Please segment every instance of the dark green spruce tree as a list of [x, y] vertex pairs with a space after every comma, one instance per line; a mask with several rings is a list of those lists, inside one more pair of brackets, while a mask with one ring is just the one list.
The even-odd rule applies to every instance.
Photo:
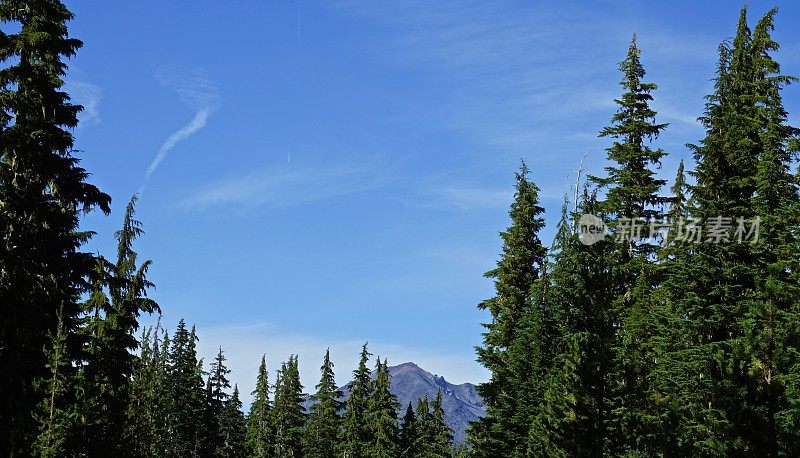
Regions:
[[334, 376], [333, 365], [328, 348], [325, 354], [321, 372], [320, 382], [316, 386], [317, 391], [312, 397], [314, 402], [310, 409], [310, 413], [306, 427], [306, 456], [316, 458], [335, 458], [341, 427], [340, 413], [344, 405], [341, 400], [342, 392], [337, 389]]
[[[773, 303], [761, 294], [769, 276], [760, 251], [775, 242], [739, 243], [735, 240], [737, 222], [757, 216], [760, 195], [758, 175], [765, 165], [762, 161], [769, 155], [764, 135], [777, 120], [768, 121], [767, 93], [778, 94], [782, 83], [778, 77], [766, 86], [761, 84], [759, 75], [772, 74], [777, 68], [765, 72], [763, 59], [774, 44], [768, 44], [773, 12], [769, 13], [756, 28], [761, 30], [758, 44], [748, 25], [746, 7], [741, 13], [734, 41], [720, 45], [714, 93], [709, 96], [702, 121], [706, 130], [706, 137], [693, 148], [696, 164], [689, 214], [703, 224], [706, 231], [700, 243], [683, 243], [674, 248], [674, 260], [668, 264], [668, 276], [664, 289], [674, 315], [672, 321], [680, 326], [680, 338], [660, 360], [656, 381], [668, 402], [675, 425], [670, 447], [674, 453], [686, 455], [776, 455], [777, 444], [775, 429], [770, 426], [769, 405], [776, 400], [768, 369], [771, 352], [768, 345], [761, 347], [765, 352], [761, 355], [754, 341], [777, 330], [769, 327], [774, 312]], [[762, 188], [767, 194], [780, 193], [795, 186], [791, 182], [771, 183]], [[780, 171], [782, 160], [770, 160], [773, 173]], [[787, 145], [787, 130], [783, 129], [781, 144]]]
[[275, 431], [274, 456], [278, 458], [303, 456], [302, 442], [305, 422], [305, 409], [303, 405], [304, 398], [302, 391], [303, 387], [300, 381], [298, 357], [293, 355], [287, 363], [283, 364], [278, 376], [275, 391], [275, 403], [273, 411], [273, 420]]
[[246, 444], [248, 456], [255, 458], [265, 458], [271, 455], [273, 448], [274, 433], [272, 421], [272, 404], [270, 400], [270, 388], [268, 380], [268, 375], [265, 356], [262, 356], [261, 362], [259, 367], [255, 390], [252, 393], [253, 399], [247, 419], [247, 425]]
[[[544, 378], [544, 390], [541, 402], [531, 407], [533, 412], [527, 443], [529, 456], [601, 456], [607, 432], [609, 410], [607, 401], [612, 357], [611, 346], [615, 330], [610, 313], [610, 305], [614, 299], [613, 292], [607, 285], [612, 284], [611, 266], [612, 240], [604, 239], [592, 244], [582, 243], [578, 235], [580, 221], [570, 216], [565, 202], [551, 255], [552, 263], [545, 299], [556, 327], [554, 343], [555, 355], [549, 372]], [[580, 214], [597, 214], [599, 211], [595, 195], [585, 190], [577, 209]]]
[[487, 406], [486, 416], [471, 426], [469, 433], [469, 440], [477, 457], [524, 456], [526, 452], [526, 440], [531, 421], [532, 402], [540, 394], [538, 385], [546, 365], [541, 359], [542, 349], [551, 347], [544, 333], [532, 337], [532, 330], [543, 331], [546, 319], [543, 304], [535, 298], [535, 293], [541, 286], [546, 260], [546, 251], [537, 234], [544, 226], [543, 209], [539, 204], [537, 186], [527, 178], [529, 171], [524, 162], [516, 176], [516, 194], [509, 213], [512, 225], [500, 235], [503, 241], [503, 253], [495, 268], [484, 275], [494, 279], [496, 294], [493, 298], [483, 301], [478, 307], [490, 311], [492, 322], [485, 324], [484, 344], [477, 349], [478, 361], [491, 371], [491, 380], [478, 386], [478, 391]]
[[205, 395], [201, 369], [203, 364], [197, 359], [196, 348], [197, 339], [195, 329], [188, 330], [181, 319], [170, 343], [168, 357], [166, 379], [166, 427], [168, 434], [163, 444], [165, 448], [162, 456], [178, 457], [199, 455], [204, 428]]
[[79, 217], [97, 208], [109, 213], [110, 197], [88, 182], [89, 173], [84, 170], [75, 154], [73, 134], [82, 106], [71, 104], [69, 96], [63, 89], [67, 69], [66, 60], [74, 56], [83, 43], [69, 36], [67, 24], [73, 16], [61, 2], [52, 0], [3, 0], [0, 4], [0, 24], [12, 32], [0, 31], [0, 150], [0, 301], [4, 309], [4, 317], [0, 322], [0, 421], [0, 455], [29, 456], [36, 432], [34, 409], [48, 394], [43, 384], [35, 381], [51, 379], [46, 348], [53, 348], [52, 337], [57, 335], [60, 309], [66, 340], [66, 355], [77, 360], [78, 345], [72, 338], [80, 311], [81, 296], [90, 289], [89, 277], [96, 264], [95, 256], [80, 249], [92, 234], [79, 229]]
[[340, 442], [341, 453], [351, 458], [360, 458], [364, 456], [365, 445], [370, 441], [367, 413], [367, 401], [372, 392], [371, 373], [367, 365], [371, 355], [365, 342], [362, 349], [358, 366], [353, 373], [353, 380], [350, 385], [350, 394], [346, 402], [346, 407], [343, 422], [342, 438]]
[[417, 457], [418, 453], [415, 448], [417, 441], [417, 419], [411, 404], [410, 401], [407, 406], [406, 411], [402, 419], [402, 423], [399, 433], [399, 456], [404, 458]]
[[[797, 392], [797, 284], [795, 260], [789, 253], [796, 252], [797, 200], [796, 152], [797, 130], [788, 125], [780, 94], [783, 87], [794, 79], [781, 75], [779, 64], [770, 56], [779, 46], [771, 37], [775, 10], [769, 11], [751, 31], [743, 8], [733, 42], [721, 44], [714, 93], [710, 94], [702, 120], [707, 136], [693, 148], [697, 165], [689, 213], [707, 226], [721, 229], [714, 240], [680, 246], [670, 267], [667, 291], [680, 323], [682, 340], [663, 360], [660, 383], [672, 403], [677, 425], [673, 440], [679, 453], [697, 455], [795, 455], [797, 450], [796, 409], [792, 396]], [[758, 217], [759, 237], [747, 236]]]
[[652, 453], [660, 434], [654, 423], [658, 420], [650, 405], [652, 390], [647, 381], [655, 360], [651, 342], [654, 335], [660, 331], [652, 323], [653, 298], [652, 292], [659, 283], [655, 261], [660, 247], [650, 228], [664, 219], [663, 205], [669, 200], [659, 195], [665, 181], [655, 176], [665, 154], [663, 150], [650, 148], [651, 144], [668, 125], [655, 122], [656, 112], [650, 107], [657, 84], [644, 82], [645, 71], [640, 58], [641, 53], [634, 34], [625, 59], [620, 64], [624, 94], [616, 101], [619, 108], [612, 118], [612, 124], [601, 131], [600, 136], [614, 139], [613, 144], [607, 150], [609, 163], [605, 177], [589, 177], [605, 192], [604, 199], [598, 203], [600, 213], [609, 223], [617, 242], [610, 253], [612, 282], [606, 285], [613, 299], [609, 306], [609, 317], [615, 329], [614, 335], [609, 343], [612, 355], [611, 367], [605, 368], [608, 384], [602, 402], [607, 406], [604, 418], [608, 425], [603, 447], [606, 453], [617, 455], [628, 453]]
[[233, 458], [245, 456], [245, 446], [246, 424], [244, 416], [241, 409], [242, 405], [239, 394], [238, 386], [234, 385], [233, 393], [224, 403], [219, 419], [219, 444], [213, 456], [223, 458]]
[[364, 456], [372, 458], [389, 458], [399, 456], [399, 435], [397, 413], [398, 405], [396, 397], [390, 392], [390, 378], [386, 361], [381, 362], [379, 357], [376, 364], [376, 376], [371, 394], [367, 400], [368, 411], [368, 419], [367, 426], [369, 433], [369, 442], [365, 444]]
[[408, 456], [419, 458], [425, 457], [430, 446], [433, 442], [434, 429], [432, 425], [432, 421], [430, 409], [430, 404], [427, 395], [417, 399], [416, 412], [415, 410], [416, 420], [413, 428], [410, 432], [411, 440], [411, 451]]
[[230, 397], [229, 391], [231, 386], [228, 376], [231, 372], [225, 364], [226, 359], [223, 349], [219, 347], [217, 355], [212, 363], [206, 385], [205, 398], [204, 424], [200, 446], [205, 456], [213, 456], [223, 447], [222, 426], [221, 421], [225, 407]]
[[131, 393], [129, 405], [127, 409], [126, 434], [130, 454], [137, 457], [149, 457], [158, 456], [161, 449], [158, 445], [167, 434], [164, 423], [166, 401], [165, 397], [166, 369], [166, 357], [161, 352], [162, 345], [168, 345], [159, 335], [160, 330], [158, 326], [145, 329], [142, 334], [140, 355], [135, 364], [133, 374], [131, 378]]
[[432, 405], [432, 412], [430, 416], [430, 422], [431, 437], [429, 449], [425, 456], [432, 458], [450, 458], [453, 447], [453, 434], [451, 429], [444, 418], [445, 414], [444, 409], [442, 392], [440, 388]]
[[754, 86], [757, 97], [757, 118], [762, 124], [759, 134], [760, 152], [756, 175], [755, 213], [764, 226], [755, 248], [759, 261], [753, 268], [756, 281], [756, 298], [750, 302], [744, 328], [749, 362], [749, 393], [758, 393], [749, 400], [750, 410], [756, 412], [757, 420], [753, 423], [764, 432], [758, 435], [754, 430], [747, 431], [747, 448], [766, 455], [800, 455], [800, 411], [798, 404], [800, 392], [800, 321], [800, 267], [796, 254], [800, 249], [800, 239], [796, 231], [800, 224], [800, 179], [797, 174], [797, 154], [800, 149], [800, 129], [788, 125], [788, 115], [782, 101], [781, 89], [798, 79], [782, 75], [780, 65], [770, 55], [780, 47], [771, 36], [776, 9], [772, 9], [759, 21], [753, 31], [752, 49]]
[[134, 334], [138, 331], [140, 314], [160, 311], [158, 304], [147, 296], [147, 290], [154, 286], [145, 276], [152, 262], [148, 260], [139, 265], [137, 253], [133, 249], [133, 243], [142, 234], [141, 223], [134, 218], [137, 196], [134, 195], [126, 208], [122, 228], [114, 234], [118, 242], [116, 263], [112, 265], [103, 260], [98, 261], [92, 294], [86, 304], [87, 324], [77, 333], [85, 347], [78, 387], [80, 409], [79, 427], [75, 451], [91, 456], [109, 456], [129, 452], [131, 444], [121, 439], [126, 437], [127, 408], [130, 402], [130, 383], [137, 357], [134, 353], [140, 345]]
[[55, 335], [52, 340], [52, 347], [48, 354], [48, 368], [51, 374], [50, 378], [39, 383], [46, 384], [41, 388], [46, 394], [35, 414], [40, 429], [33, 446], [33, 456], [45, 458], [57, 458], [65, 455], [71, 429], [77, 415], [74, 408], [74, 404], [70, 402], [68, 375], [72, 364], [66, 353], [66, 337], [63, 322], [59, 313], [59, 323]]

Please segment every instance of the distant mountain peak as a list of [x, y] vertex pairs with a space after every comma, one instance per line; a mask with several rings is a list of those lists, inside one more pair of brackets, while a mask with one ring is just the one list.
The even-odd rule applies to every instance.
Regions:
[[[473, 384], [467, 383], [456, 385], [447, 382], [445, 378], [427, 371], [413, 362], [405, 362], [388, 368], [391, 383], [390, 390], [398, 399], [398, 417], [402, 418], [409, 403], [415, 408], [418, 400], [426, 395], [430, 401], [436, 399], [437, 392], [441, 389], [443, 396], [443, 407], [445, 414], [445, 420], [452, 429], [455, 443], [460, 445], [466, 438], [466, 431], [470, 422], [480, 419], [485, 413], [485, 407]], [[351, 382], [338, 389], [343, 393], [342, 401], [350, 396]], [[306, 411], [312, 405], [313, 399], [307, 394], [305, 403]], [[374, 371], [371, 378], [375, 378]]]
[[[411, 403], [412, 407], [416, 406], [418, 399], [427, 396], [429, 400], [435, 399], [438, 391], [441, 390], [443, 395], [443, 408], [445, 412], [445, 419], [453, 430], [455, 443], [462, 443], [465, 439], [465, 433], [469, 423], [478, 419], [485, 414], [485, 408], [472, 383], [465, 383], [457, 385], [449, 383], [445, 378], [427, 371], [413, 362], [405, 362], [388, 368], [391, 382], [391, 391], [398, 399], [400, 408], [399, 415], [403, 414], [407, 405]], [[345, 398], [349, 397], [349, 384], [341, 388]]]
[[388, 369], [392, 370], [397, 371], [411, 371], [422, 370], [418, 365], [412, 362], [405, 362], [396, 366], [392, 366]]

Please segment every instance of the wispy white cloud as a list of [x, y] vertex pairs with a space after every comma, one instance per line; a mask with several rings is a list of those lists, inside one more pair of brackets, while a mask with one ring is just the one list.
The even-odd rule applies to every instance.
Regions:
[[[576, 14], [568, 17], [545, 5], [512, 7], [492, 2], [418, 2], [369, 3], [345, 1], [337, 3], [347, 13], [386, 23], [393, 32], [391, 46], [378, 49], [383, 59], [417, 72], [429, 79], [430, 84], [442, 84], [441, 98], [427, 111], [447, 127], [461, 131], [486, 143], [515, 153], [530, 149], [552, 136], [553, 127], [564, 127], [561, 121], [608, 109], [616, 87], [607, 88], [602, 76], [613, 72], [624, 48], [618, 49], [625, 39], [610, 33], [602, 18]], [[575, 34], [593, 39], [575, 43]], [[540, 152], [541, 157], [556, 152]]]
[[[574, 148], [586, 148], [586, 142], [565, 143], [564, 137], [577, 129], [599, 130], [615, 110], [613, 99], [619, 96], [617, 63], [623, 58], [632, 34], [637, 32], [650, 78], [662, 84], [655, 100], [670, 97], [678, 107], [688, 100], [701, 100], [710, 74], [698, 72], [698, 63], [705, 63], [712, 73], [718, 38], [701, 32], [676, 32], [643, 15], [629, 14], [621, 18], [610, 9], [573, 7], [566, 10], [548, 2], [514, 4], [474, 1], [460, 1], [369, 3], [347, 0], [335, 2], [340, 11], [366, 20], [379, 21], [389, 30], [389, 46], [382, 40], [374, 52], [384, 60], [414, 72], [431, 86], [439, 85], [437, 96], [425, 112], [433, 121], [477, 140], [497, 151], [491, 158], [511, 160], [523, 152], [539, 163], [559, 161], [564, 152]], [[672, 110], [664, 121], [679, 123], [684, 131], [692, 125], [692, 117]], [[675, 68], [692, 68], [698, 76], [696, 80], [686, 81], [686, 73]]]
[[426, 189], [422, 190], [417, 204], [423, 207], [450, 209], [465, 211], [470, 211], [486, 209], [495, 209], [507, 207], [513, 199], [513, 189], [500, 189], [473, 187], [446, 186]]
[[103, 97], [103, 90], [100, 86], [83, 81], [71, 80], [66, 83], [66, 92], [69, 93], [73, 103], [78, 104], [83, 106], [83, 111], [77, 115], [80, 123], [79, 126], [89, 126], [98, 124], [101, 120], [99, 108], [100, 103]]
[[226, 353], [228, 367], [232, 370], [231, 378], [239, 387], [246, 405], [250, 400], [250, 394], [253, 389], [261, 356], [266, 355], [271, 382], [275, 380], [274, 371], [293, 354], [298, 354], [301, 368], [301, 380], [307, 392], [312, 391], [319, 378], [319, 368], [326, 348], [330, 348], [332, 359], [335, 365], [337, 384], [342, 385], [348, 382], [352, 371], [357, 366], [358, 356], [365, 341], [369, 341], [369, 350], [375, 355], [387, 358], [391, 366], [412, 360], [424, 369], [445, 377], [450, 383], [481, 382], [487, 379], [486, 371], [474, 361], [474, 355], [470, 350], [463, 353], [439, 353], [435, 350], [370, 339], [374, 336], [364, 336], [360, 339], [325, 339], [321, 337], [286, 332], [274, 326], [264, 323], [251, 324], [232, 324], [198, 329], [200, 339], [198, 351], [207, 364], [211, 362], [221, 345]]
[[380, 156], [350, 158], [345, 161], [334, 163], [295, 159], [291, 162], [265, 168], [239, 176], [221, 180], [206, 186], [183, 200], [183, 207], [189, 209], [201, 209], [216, 205], [259, 206], [268, 206], [277, 207], [294, 205], [317, 200], [356, 193], [380, 186], [388, 180], [390, 166], [385, 163]]
[[155, 78], [164, 86], [175, 91], [183, 103], [195, 111], [194, 117], [185, 125], [170, 135], [160, 146], [154, 158], [146, 169], [143, 182], [138, 193], [143, 192], [150, 178], [172, 149], [181, 141], [187, 138], [205, 126], [210, 116], [219, 106], [222, 100], [218, 88], [214, 82], [210, 80], [204, 70], [194, 69], [190, 70], [174, 67], [170, 67], [158, 73]]

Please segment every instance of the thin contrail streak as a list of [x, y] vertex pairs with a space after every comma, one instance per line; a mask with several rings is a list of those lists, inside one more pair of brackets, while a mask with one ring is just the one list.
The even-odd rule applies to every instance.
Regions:
[[139, 195], [143, 193], [151, 177], [170, 152], [178, 143], [187, 138], [205, 126], [211, 114], [217, 107], [221, 99], [215, 84], [208, 79], [202, 71], [196, 70], [187, 77], [186, 72], [172, 69], [156, 76], [163, 84], [176, 90], [182, 101], [196, 110], [194, 116], [187, 124], [171, 134], [160, 146], [154, 158], [146, 169], [143, 181], [139, 190]]
[[151, 176], [177, 143], [185, 139], [206, 125], [211, 109], [205, 108], [198, 111], [190, 122], [180, 129], [169, 136], [162, 144], [157, 153], [155, 158], [152, 160], [145, 173], [144, 180], [138, 194], [142, 194]]

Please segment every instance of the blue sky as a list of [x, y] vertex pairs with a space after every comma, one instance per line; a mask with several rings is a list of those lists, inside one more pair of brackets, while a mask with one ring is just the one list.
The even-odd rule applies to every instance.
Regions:
[[[222, 344], [243, 392], [251, 391], [260, 354], [267, 353], [272, 370], [291, 353], [299, 353], [305, 386], [312, 388], [323, 351], [330, 345], [340, 383], [347, 380], [363, 340], [392, 364], [412, 360], [456, 383], [486, 379], [486, 374], [474, 361], [473, 347], [480, 343], [481, 323], [489, 318], [474, 305], [492, 295], [492, 284], [481, 275], [493, 266], [501, 249], [497, 233], [506, 227], [515, 170], [523, 157], [539, 186], [550, 224], [543, 236], [549, 243], [562, 198], [584, 153], [588, 171], [598, 173], [604, 165], [606, 141], [595, 137], [614, 112], [613, 98], [620, 94], [617, 66], [636, 31], [650, 80], [659, 84], [654, 106], [670, 127], [656, 144], [670, 152], [662, 170], [671, 179], [679, 159], [689, 157], [685, 144], [703, 136], [697, 122], [713, 75], [717, 43], [733, 34], [740, 5], [734, 2], [456, 2], [246, 1], [143, 2], [132, 3], [68, 1], [76, 17], [70, 32], [86, 44], [71, 63], [67, 89], [87, 108], [75, 133], [85, 167], [93, 173], [92, 181], [114, 197], [113, 214], [88, 216], [84, 225], [99, 232], [90, 249], [112, 254], [113, 236], [128, 196], [142, 189], [138, 213], [147, 233], [137, 246], [142, 256], [156, 261], [150, 273], [169, 329], [182, 317], [198, 326], [204, 356]], [[792, 29], [800, 20], [800, 5], [779, 1], [776, 36], [783, 46], [779, 58], [788, 74], [800, 74], [800, 37]], [[797, 87], [785, 90], [785, 102], [797, 125], [800, 99]], [[750, 2], [753, 20], [776, 3]]]

